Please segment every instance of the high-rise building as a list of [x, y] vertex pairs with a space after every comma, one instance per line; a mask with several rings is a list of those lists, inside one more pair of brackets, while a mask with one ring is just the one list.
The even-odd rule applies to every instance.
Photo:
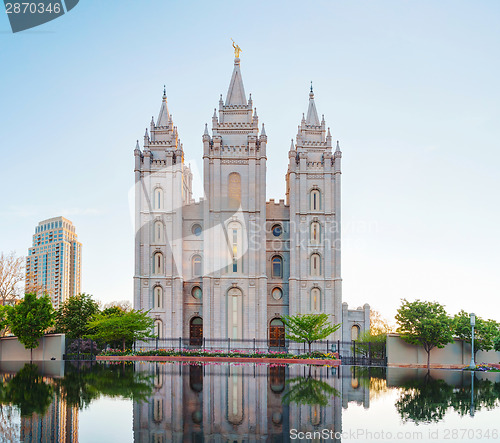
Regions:
[[148, 310], [155, 319], [155, 332], [160, 337], [189, 337], [195, 344], [203, 338], [267, 339], [276, 345], [284, 338], [285, 328], [280, 316], [326, 312], [334, 323], [344, 324], [331, 338], [349, 340], [369, 327], [369, 305], [350, 311], [342, 300], [341, 259], [341, 151], [338, 143], [334, 143], [324, 118], [319, 119], [312, 86], [309, 93], [307, 113], [302, 115], [297, 134], [288, 151], [282, 150], [283, 160], [289, 164], [286, 176], [286, 200], [266, 201], [266, 171], [268, 140], [264, 127], [259, 121], [251, 96], [245, 94], [238, 51], [225, 101], [221, 96], [211, 122], [211, 134], [207, 125], [202, 136], [205, 198], [196, 203], [192, 197], [192, 172], [184, 162], [184, 149], [168, 108], [164, 91], [158, 120], [152, 120], [145, 134], [143, 149], [137, 144], [135, 150], [135, 219], [136, 227], [134, 308]]
[[26, 292], [47, 293], [51, 298], [53, 305], [56, 309], [69, 297], [80, 293], [81, 281], [81, 253], [82, 245], [77, 240], [77, 236], [72, 222], [63, 217], [55, 217], [38, 223], [33, 236], [33, 245], [29, 250], [26, 262]]

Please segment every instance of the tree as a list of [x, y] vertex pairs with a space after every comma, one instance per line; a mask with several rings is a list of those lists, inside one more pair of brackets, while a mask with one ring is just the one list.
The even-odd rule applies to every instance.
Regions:
[[385, 335], [388, 333], [392, 332], [392, 328], [387, 320], [388, 319], [383, 318], [379, 312], [375, 310], [370, 310], [370, 334], [372, 337], [381, 335]]
[[442, 420], [450, 405], [450, 400], [453, 393], [453, 387], [442, 380], [435, 380], [428, 374], [423, 378], [415, 378], [407, 382], [402, 385], [399, 394], [399, 399], [396, 401], [395, 406], [401, 417], [403, 422], [412, 421], [416, 423], [427, 423], [438, 422]]
[[98, 315], [92, 320], [88, 322], [87, 327], [95, 332], [84, 336], [96, 340], [101, 340], [107, 343], [116, 342], [121, 342], [124, 351], [126, 342], [155, 337], [152, 332], [154, 320], [148, 315], [149, 311], [136, 310], [132, 310], [128, 312], [112, 313], [108, 315], [102, 313]]
[[494, 347], [495, 351], [499, 352], [500, 350], [500, 331], [494, 339]]
[[8, 321], [12, 332], [26, 348], [31, 350], [31, 360], [32, 358], [32, 350], [38, 346], [38, 339], [42, 337], [46, 329], [53, 325], [54, 321], [54, 315], [52, 305], [49, 297], [45, 295], [39, 298], [34, 294], [29, 293], [25, 295], [24, 300], [17, 305], [12, 307], [8, 313]]
[[8, 320], [7, 315], [8, 317], [8, 312], [11, 308], [10, 306], [0, 305], [0, 337], [4, 337], [8, 329]]
[[362, 332], [356, 342], [355, 349], [356, 354], [366, 357], [371, 356], [371, 358], [379, 359], [383, 359], [385, 356], [385, 350], [387, 334], [383, 333], [377, 335], [373, 335], [371, 330]]
[[[476, 316], [474, 335], [474, 359], [478, 350], [487, 351], [494, 349], [494, 338], [498, 335], [499, 327], [496, 321], [492, 320], [484, 320], [480, 317]], [[472, 341], [472, 336], [470, 320], [470, 314], [465, 312], [463, 309], [453, 318], [455, 336], [469, 343]]]
[[24, 257], [16, 257], [15, 253], [5, 254], [2, 252], [0, 255], [0, 304], [2, 305], [13, 304], [19, 297], [19, 285], [24, 279]]
[[311, 352], [311, 344], [318, 340], [324, 339], [339, 329], [341, 325], [339, 324], [331, 324], [326, 313], [319, 314], [300, 314], [293, 316], [285, 316], [281, 318], [287, 329], [286, 334], [286, 338], [301, 343], [307, 343], [309, 348], [309, 355]]
[[292, 403], [299, 405], [308, 405], [312, 406], [316, 405], [325, 407], [329, 405], [329, 398], [340, 396], [340, 392], [323, 380], [318, 380], [309, 375], [309, 377], [297, 377], [287, 381], [288, 390], [283, 397], [282, 403], [288, 405]]
[[88, 328], [87, 324], [99, 311], [98, 303], [93, 300], [91, 295], [83, 294], [85, 293], [70, 297], [67, 299], [56, 313], [55, 321], [57, 330], [59, 332], [65, 333], [67, 337], [72, 339], [81, 338], [90, 332]]
[[52, 386], [44, 382], [43, 378], [38, 372], [38, 367], [33, 364], [26, 364], [8, 383], [5, 390], [5, 400], [10, 403], [14, 404], [20, 408], [21, 417], [30, 416], [35, 413], [43, 416], [47, 411], [54, 398], [53, 395], [54, 391]]
[[436, 302], [432, 302], [417, 300], [410, 302], [402, 298], [402, 304], [395, 317], [398, 323], [397, 331], [403, 340], [414, 345], [421, 345], [427, 353], [427, 367], [429, 370], [430, 364], [430, 353], [433, 348], [442, 348], [447, 344], [453, 342], [452, 329], [452, 321], [447, 314], [443, 306]]

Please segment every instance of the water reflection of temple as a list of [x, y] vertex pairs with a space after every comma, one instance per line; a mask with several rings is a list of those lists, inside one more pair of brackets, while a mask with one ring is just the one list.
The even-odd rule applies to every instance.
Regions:
[[[154, 391], [148, 402], [134, 402], [134, 443], [198, 442], [213, 441], [247, 442], [265, 439], [270, 442], [288, 441], [291, 429], [296, 429], [304, 432], [325, 429], [341, 431], [342, 406], [346, 407], [351, 400], [369, 407], [369, 386], [360, 382], [350, 368], [307, 367], [302, 365], [279, 366], [257, 365], [191, 365], [175, 366], [170, 364], [152, 363], [148, 368], [154, 375]], [[290, 390], [296, 390], [293, 395], [287, 394]], [[145, 370], [145, 365], [141, 365], [141, 370]], [[292, 400], [287, 404], [287, 397]]]

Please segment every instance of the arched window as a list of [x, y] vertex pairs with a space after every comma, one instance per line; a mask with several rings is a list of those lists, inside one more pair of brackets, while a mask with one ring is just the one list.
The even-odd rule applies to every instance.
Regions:
[[230, 252], [230, 256], [229, 273], [240, 273], [243, 271], [242, 266], [243, 245], [242, 230], [241, 225], [237, 222], [231, 222], [228, 226], [228, 237]]
[[158, 389], [160, 389], [163, 385], [163, 374], [158, 363], [157, 362], [155, 368], [154, 383], [154, 387]]
[[283, 276], [283, 262], [281, 257], [279, 256], [274, 256], [272, 259], [272, 277], [275, 278], [282, 278]]
[[157, 187], [154, 191], [153, 196], [153, 207], [156, 211], [157, 210], [163, 209], [163, 201], [164, 203], [163, 191], [161, 188]]
[[163, 274], [163, 256], [161, 252], [156, 252], [154, 255], [153, 260], [154, 258], [153, 268], [154, 274]]
[[357, 325], [353, 325], [351, 329], [351, 340], [353, 341], [358, 340], [360, 331], [360, 327]]
[[320, 240], [321, 230], [319, 222], [312, 222], [311, 225], [310, 236], [310, 240], [312, 244], [319, 244]]
[[[189, 365], [189, 383], [191, 390], [197, 393], [202, 392], [203, 388], [203, 365], [199, 365], [193, 364], [195, 365]], [[197, 422], [196, 421], [193, 417], [193, 421]]]
[[154, 398], [153, 403], [153, 420], [156, 422], [161, 422], [163, 418], [163, 399], [161, 398]]
[[163, 338], [163, 328], [162, 321], [158, 319], [156, 319], [154, 323], [154, 335], [160, 339]]
[[242, 313], [242, 303], [243, 295], [240, 289], [236, 287], [232, 287], [227, 293], [227, 337], [233, 339], [241, 339], [242, 337], [243, 316]]
[[312, 405], [311, 408], [311, 416], [310, 420], [312, 425], [314, 426], [318, 426], [321, 422], [321, 409], [319, 405]]
[[162, 309], [163, 307], [163, 290], [161, 286], [157, 286], [154, 288], [153, 295], [153, 309]]
[[321, 209], [321, 192], [317, 189], [313, 189], [310, 194], [310, 207], [312, 211], [317, 211]]
[[311, 276], [320, 276], [321, 274], [321, 258], [319, 254], [312, 254], [310, 258], [310, 270]]
[[202, 259], [200, 255], [195, 255], [192, 259], [192, 267], [193, 277], [198, 277], [202, 275]]
[[321, 292], [319, 288], [313, 288], [311, 291], [310, 296], [311, 298], [310, 303], [310, 307], [311, 311], [319, 312], [321, 309]]
[[154, 239], [155, 243], [163, 243], [164, 239], [163, 232], [163, 223], [160, 221], [156, 221], [154, 224]]
[[228, 203], [230, 208], [237, 208], [240, 206], [241, 198], [241, 179], [240, 174], [234, 172], [229, 174], [228, 181]]
[[277, 394], [279, 394], [283, 392], [285, 388], [286, 384], [286, 375], [284, 366], [280, 365], [281, 366], [273, 366], [269, 367], [269, 383], [271, 391]]

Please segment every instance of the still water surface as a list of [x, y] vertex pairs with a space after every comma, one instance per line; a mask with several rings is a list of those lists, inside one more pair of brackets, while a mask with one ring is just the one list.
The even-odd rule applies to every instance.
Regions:
[[500, 441], [500, 373], [467, 373], [449, 370], [424, 370], [393, 368], [342, 367], [334, 368], [299, 365], [284, 366], [247, 364], [193, 365], [173, 363], [123, 363], [111, 364], [80, 362], [45, 362], [32, 365], [21, 363], [1, 363], [0, 370], [0, 442], [125, 442], [146, 443], [186, 442], [257, 442], [318, 441], [389, 442], [408, 441], [429, 442], [472, 441], [489, 442]]

